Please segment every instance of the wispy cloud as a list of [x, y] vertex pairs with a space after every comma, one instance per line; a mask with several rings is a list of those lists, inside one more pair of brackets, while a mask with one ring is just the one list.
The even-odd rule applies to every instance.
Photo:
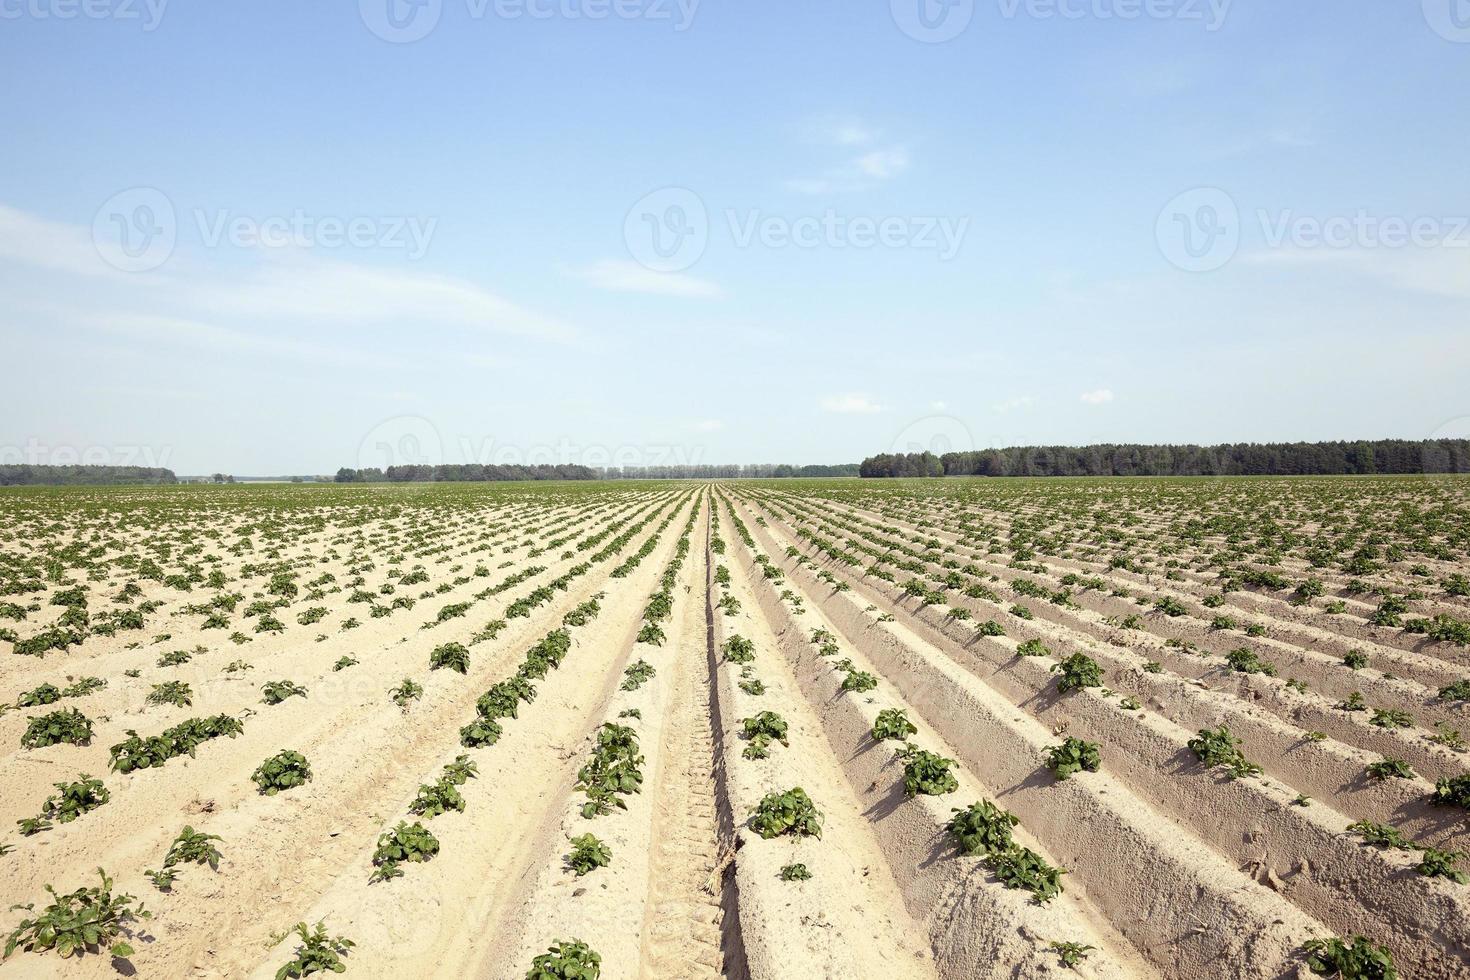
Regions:
[[57, 321], [209, 343], [218, 348], [315, 358], [331, 348], [325, 342], [312, 344], [278, 337], [325, 335], [330, 329], [373, 324], [460, 328], [470, 332], [565, 343], [576, 339], [578, 332], [557, 318], [525, 308], [471, 281], [390, 265], [365, 265], [322, 256], [305, 249], [246, 250], [223, 261], [206, 251], [189, 251], [181, 246], [164, 266], [147, 273], [125, 273], [106, 263], [93, 245], [90, 229], [46, 220], [0, 204], [0, 272], [23, 271], [6, 297], [13, 305], [45, 310]]
[[851, 393], [824, 398], [821, 403], [821, 407], [825, 412], [840, 414], [874, 414], [883, 411], [883, 407], [875, 402], [868, 396], [861, 394]]
[[1036, 403], [1036, 399], [1032, 396], [1026, 395], [1011, 398], [993, 405], [993, 410], [1001, 414], [1007, 414], [1013, 411], [1021, 410], [1033, 407]]
[[1105, 388], [1100, 388], [1080, 394], [1080, 400], [1086, 404], [1095, 405], [1101, 405], [1114, 401], [1114, 394], [1112, 390]]
[[602, 259], [584, 268], [571, 270], [572, 274], [595, 287], [611, 291], [694, 298], [716, 298], [725, 295], [718, 284], [681, 273], [668, 273], [651, 270], [631, 260]]
[[802, 194], [818, 195], [861, 190], [898, 176], [908, 168], [910, 160], [907, 148], [900, 143], [883, 143], [881, 132], [857, 120], [823, 121], [807, 125], [803, 132], [807, 142], [849, 151], [861, 149], [856, 156], [829, 167], [818, 175], [793, 178], [786, 181], [787, 188]]

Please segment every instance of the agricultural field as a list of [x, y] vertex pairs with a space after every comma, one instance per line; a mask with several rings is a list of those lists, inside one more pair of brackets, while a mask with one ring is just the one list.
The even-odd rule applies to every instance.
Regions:
[[1459, 478], [774, 481], [6, 489], [0, 499], [0, 891], [9, 906], [2, 976], [286, 977], [338, 971], [359, 977], [613, 978], [1466, 977], [1470, 968], [1470, 481]]

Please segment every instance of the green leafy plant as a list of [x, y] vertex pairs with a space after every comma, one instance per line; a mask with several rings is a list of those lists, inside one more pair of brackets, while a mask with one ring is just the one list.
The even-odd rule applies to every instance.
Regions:
[[1369, 776], [1379, 779], [1398, 778], [1411, 778], [1415, 775], [1410, 765], [1403, 760], [1386, 758], [1370, 764], [1366, 767], [1366, 771]]
[[880, 741], [886, 739], [905, 740], [911, 735], [917, 734], [917, 729], [909, 719], [904, 711], [898, 708], [887, 708], [879, 712], [871, 733], [874, 740]]
[[1360, 836], [1365, 843], [1385, 849], [1410, 850], [1414, 848], [1414, 844], [1402, 835], [1398, 829], [1393, 826], [1364, 820], [1350, 824], [1347, 830]]
[[220, 836], [195, 831], [192, 827], [186, 825], [172, 844], [164, 860], [164, 868], [167, 869], [181, 863], [207, 864], [211, 869], [217, 871], [222, 855], [213, 842], [223, 840]]
[[955, 809], [947, 828], [962, 852], [968, 855], [986, 856], [1008, 850], [1013, 845], [1012, 828], [1019, 823], [1019, 818], [983, 799], [964, 809]]
[[1433, 803], [1446, 805], [1453, 805], [1470, 810], [1470, 774], [1462, 774], [1454, 777], [1445, 777], [1438, 780], [1434, 791], [1430, 798]]
[[360, 661], [349, 655], [344, 655], [337, 660], [333, 666], [332, 671], [337, 672], [360, 663]]
[[1047, 764], [1058, 780], [1065, 780], [1075, 773], [1082, 771], [1097, 772], [1101, 763], [1099, 744], [1068, 736], [1060, 745], [1049, 748], [1046, 753]]
[[284, 750], [265, 761], [251, 774], [262, 795], [272, 796], [282, 791], [300, 786], [311, 780], [312, 774], [308, 761], [304, 755], [292, 750]]
[[750, 822], [751, 829], [765, 840], [784, 835], [820, 837], [823, 817], [804, 790], [798, 786], [784, 792], [774, 792], [767, 794], [753, 810]]
[[436, 647], [430, 654], [430, 670], [450, 669], [463, 675], [467, 674], [469, 663], [469, 650], [461, 644], [456, 642], [449, 642]]
[[605, 843], [592, 834], [588, 833], [571, 838], [572, 851], [567, 857], [567, 864], [580, 878], [597, 868], [609, 866], [611, 860], [611, 851]]
[[1354, 935], [1348, 942], [1336, 937], [1325, 940], [1311, 940], [1302, 945], [1308, 967], [1314, 974], [1345, 980], [1396, 980], [1398, 975], [1391, 952], [1386, 947], [1377, 945], [1360, 935]]
[[163, 869], [161, 870], [148, 870], [143, 873], [160, 892], [169, 892], [178, 876], [178, 871], [171, 869]]
[[1262, 771], [1261, 767], [1247, 760], [1240, 750], [1240, 741], [1231, 734], [1226, 726], [1222, 725], [1216, 730], [1202, 729], [1198, 731], [1197, 737], [1189, 740], [1188, 746], [1196, 755], [1200, 762], [1208, 768], [1226, 767], [1231, 778], [1259, 775]]
[[1049, 865], [1042, 857], [1028, 848], [1013, 844], [1008, 850], [992, 853], [987, 859], [987, 863], [1000, 882], [1009, 888], [1021, 888], [1029, 891], [1038, 904], [1043, 904], [1062, 893], [1061, 877], [1067, 871]]
[[305, 687], [288, 680], [276, 680], [265, 683], [262, 687], [262, 702], [268, 705], [278, 704], [293, 696], [306, 697], [308, 692]]
[[780, 870], [779, 875], [780, 880], [789, 882], [794, 881], [802, 881], [811, 879], [812, 875], [804, 863], [794, 863], [783, 866]]
[[342, 959], [355, 945], [352, 940], [339, 936], [330, 936], [327, 932], [323, 921], [319, 921], [313, 929], [309, 929], [305, 922], [298, 922], [294, 930], [300, 941], [292, 960], [281, 967], [275, 975], [275, 980], [285, 980], [305, 977], [312, 974], [329, 972], [342, 973], [346, 971], [347, 965]]
[[1390, 729], [1413, 727], [1413, 718], [1407, 712], [1396, 709], [1375, 709], [1369, 723], [1375, 726]]
[[28, 748], [38, 748], [61, 743], [85, 746], [90, 744], [93, 733], [93, 722], [75, 708], [61, 709], [31, 718], [21, 739], [21, 746]]
[[876, 677], [871, 673], [860, 670], [851, 670], [845, 676], [840, 686], [841, 690], [847, 692], [860, 693], [875, 689], [878, 682]]
[[526, 976], [526, 980], [599, 980], [601, 968], [601, 957], [589, 946], [579, 940], [574, 939], [569, 941], [557, 941], [548, 948], [548, 952], [535, 957], [531, 967]]
[[1052, 665], [1051, 670], [1061, 675], [1058, 681], [1058, 691], [1063, 693], [1088, 687], [1100, 687], [1102, 683], [1102, 676], [1100, 667], [1094, 660], [1082, 653], [1075, 653], [1059, 663]]
[[[100, 885], [80, 888], [70, 893], [58, 894], [50, 884], [44, 886], [54, 901], [34, 917], [23, 919], [7, 939], [3, 958], [8, 958], [18, 947], [30, 952], [55, 951], [64, 958], [98, 952], [103, 945], [109, 946], [110, 955], [116, 958], [132, 956], [133, 950], [128, 943], [119, 940], [130, 922], [152, 917], [133, 895], [113, 893], [113, 880], [99, 867]], [[14, 907], [32, 912], [34, 906], [28, 904]]]
[[624, 679], [620, 687], [623, 691], [633, 691], [639, 688], [656, 674], [656, 669], [641, 658], [626, 669], [624, 673]]
[[911, 747], [900, 755], [905, 760], [904, 775], [904, 787], [906, 795], [910, 797], [920, 794], [935, 796], [949, 793], [958, 789], [958, 781], [950, 770], [956, 761], [929, 751]]
[[1050, 949], [1057, 953], [1062, 964], [1068, 967], [1074, 967], [1080, 964], [1096, 947], [1089, 944], [1082, 944], [1072, 941], [1061, 942], [1052, 940], [1049, 945]]
[[1460, 884], [1470, 883], [1470, 875], [1454, 866], [1461, 860], [1467, 857], [1466, 852], [1457, 850], [1445, 851], [1430, 847], [1424, 847], [1421, 859], [1415, 870], [1424, 877], [1443, 877]]
[[406, 710], [410, 702], [422, 698], [425, 689], [418, 682], [406, 677], [400, 684], [389, 691], [390, 699], [401, 709]]
[[749, 640], [738, 634], [734, 634], [726, 640], [721, 649], [727, 661], [731, 663], [740, 664], [751, 663], [754, 659], [754, 644]]
[[371, 861], [376, 869], [369, 881], [375, 882], [401, 876], [400, 863], [421, 863], [430, 860], [439, 852], [440, 844], [436, 837], [418, 821], [410, 825], [401, 820], [394, 829], [384, 832], [379, 838]]

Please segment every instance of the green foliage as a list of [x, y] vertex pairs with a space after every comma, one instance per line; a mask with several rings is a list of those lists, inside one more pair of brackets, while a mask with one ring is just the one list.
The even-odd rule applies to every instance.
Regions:
[[656, 675], [656, 669], [641, 658], [624, 670], [624, 679], [619, 688], [625, 691], [634, 691]]
[[423, 824], [416, 822], [410, 825], [400, 820], [395, 828], [383, 833], [379, 838], [371, 861], [376, 869], [369, 881], [375, 882], [401, 876], [400, 863], [421, 863], [432, 859], [440, 849], [439, 841]]
[[1261, 774], [1261, 767], [1247, 760], [1239, 749], [1240, 741], [1231, 734], [1226, 726], [1222, 725], [1216, 730], [1200, 729], [1196, 738], [1189, 740], [1188, 746], [1207, 768], [1225, 767], [1232, 779]]
[[1065, 780], [1075, 773], [1082, 771], [1097, 772], [1100, 767], [1100, 744], [1069, 736], [1059, 745], [1049, 748], [1046, 753], [1047, 764], [1058, 780]]
[[789, 882], [794, 881], [802, 881], [811, 879], [811, 873], [803, 863], [794, 863], [783, 866], [780, 870], [779, 875], [780, 880]]
[[609, 866], [611, 859], [611, 851], [606, 844], [590, 833], [571, 838], [572, 851], [567, 857], [567, 864], [580, 878], [596, 868]]
[[983, 799], [964, 809], [955, 809], [947, 828], [962, 852], [968, 855], [988, 856], [1009, 850], [1013, 845], [1012, 828], [1019, 823], [1019, 818]]
[[425, 689], [420, 684], [411, 678], [405, 677], [400, 684], [389, 691], [390, 699], [400, 708], [406, 710], [410, 702], [422, 698]]
[[195, 831], [192, 827], [186, 825], [172, 844], [166, 856], [164, 863], [165, 870], [181, 863], [207, 864], [212, 870], [217, 870], [222, 855], [213, 842], [223, 839], [219, 836]]
[[721, 648], [727, 662], [738, 664], [745, 664], [754, 661], [754, 644], [749, 640], [738, 634], [734, 634], [725, 641]]
[[1100, 687], [1102, 683], [1102, 674], [1099, 665], [1089, 657], [1081, 653], [1075, 653], [1062, 661], [1052, 665], [1051, 671], [1061, 675], [1058, 681], [1058, 691], [1063, 693], [1088, 687]]
[[958, 781], [950, 770], [956, 761], [932, 752], [910, 747], [900, 754], [904, 761], [904, 786], [906, 795], [910, 797], [920, 794], [935, 796], [942, 795], [958, 790]]
[[1413, 727], [1413, 717], [1406, 712], [1396, 709], [1375, 709], [1369, 723], [1375, 726], [1390, 729]]
[[1072, 941], [1063, 942], [1053, 941], [1048, 945], [1050, 949], [1057, 952], [1061, 963], [1068, 967], [1074, 967], [1080, 964], [1095, 947], [1089, 944], [1082, 944]]
[[1258, 657], [1255, 653], [1247, 648], [1242, 647], [1231, 651], [1226, 655], [1227, 662], [1233, 670], [1240, 673], [1255, 674], [1262, 674], [1275, 677], [1278, 671], [1275, 665]]
[[859, 670], [853, 670], [848, 672], [840, 686], [842, 691], [860, 693], [875, 689], [878, 682], [876, 677], [871, 673]]
[[548, 948], [549, 952], [536, 956], [525, 980], [596, 980], [600, 977], [601, 957], [589, 946], [579, 940], [574, 939], [569, 941], [557, 941]]
[[1470, 774], [1462, 774], [1454, 777], [1445, 777], [1437, 780], [1435, 789], [1431, 797], [1432, 803], [1447, 805], [1453, 805], [1466, 809], [1470, 809]]
[[75, 782], [55, 782], [56, 794], [45, 799], [39, 816], [18, 821], [23, 834], [28, 836], [51, 827], [53, 822], [68, 823], [80, 816], [109, 802], [111, 796], [102, 781], [82, 773]]
[[1302, 947], [1308, 968], [1317, 975], [1344, 980], [1396, 980], [1398, 975], [1391, 952], [1385, 947], [1374, 944], [1363, 936], [1355, 935], [1346, 943], [1340, 938], [1307, 941]]
[[905, 740], [909, 736], [917, 733], [917, 728], [908, 719], [906, 713], [902, 709], [894, 708], [887, 708], [879, 712], [872, 730], [873, 739], [879, 741], [887, 739]]
[[1357, 834], [1367, 843], [1384, 849], [1410, 850], [1414, 848], [1413, 843], [1403, 836], [1401, 832], [1393, 826], [1364, 820], [1353, 823], [1347, 828], [1349, 832]]
[[1023, 642], [1018, 645], [1016, 652], [1018, 656], [1050, 656], [1051, 650], [1037, 638], [1033, 638]]
[[1000, 882], [1009, 888], [1021, 888], [1029, 891], [1038, 904], [1043, 904], [1062, 893], [1061, 877], [1067, 871], [1049, 865], [1041, 856], [1027, 848], [1013, 844], [1009, 849], [991, 854], [987, 859], [987, 863]]
[[784, 835], [820, 837], [823, 817], [804, 790], [798, 786], [784, 792], [773, 792], [765, 796], [752, 812], [750, 828], [765, 840]]
[[1443, 877], [1451, 880], [1458, 884], [1470, 884], [1470, 876], [1454, 866], [1467, 856], [1466, 852], [1456, 850], [1444, 851], [1431, 847], [1424, 847], [1421, 859], [1415, 870], [1424, 877]]
[[[54, 901], [36, 916], [23, 919], [8, 938], [3, 957], [8, 958], [18, 948], [31, 952], [46, 952], [54, 950], [63, 958], [97, 953], [102, 945], [110, 946], [110, 956], [123, 959], [133, 954], [131, 945], [118, 940], [130, 922], [152, 917], [133, 895], [113, 893], [113, 880], [99, 867], [100, 885], [80, 888], [70, 893], [58, 894], [50, 884], [44, 886]], [[33, 904], [14, 907], [33, 912]]]
[[304, 755], [292, 750], [284, 750], [265, 761], [252, 773], [252, 778], [262, 795], [272, 796], [282, 791], [300, 786], [311, 780], [312, 774], [309, 763]]
[[322, 921], [318, 921], [314, 929], [309, 929], [305, 922], [298, 922], [294, 930], [300, 941], [292, 960], [281, 967], [275, 975], [275, 980], [285, 980], [305, 977], [312, 974], [329, 972], [344, 973], [348, 965], [341, 960], [355, 944], [352, 940], [339, 936], [329, 936]]
[[193, 758], [197, 748], [203, 742], [222, 736], [235, 737], [244, 731], [243, 721], [229, 715], [221, 714], [212, 717], [189, 719], [165, 731], [159, 736], [140, 737], [136, 731], [128, 729], [126, 741], [113, 745], [110, 750], [112, 770], [125, 773], [138, 769], [161, 766], [171, 759], [186, 754]]
[[85, 746], [90, 744], [93, 733], [93, 722], [74, 707], [54, 711], [30, 719], [20, 744], [27, 748], [38, 748], [61, 743]]
[[436, 647], [430, 654], [430, 670], [447, 669], [463, 674], [467, 674], [469, 663], [469, 650], [461, 644], [456, 642], [449, 642]]
[[1370, 764], [1366, 767], [1366, 771], [1369, 776], [1379, 779], [1396, 778], [1411, 778], [1415, 775], [1409, 763], [1403, 760], [1389, 758], [1385, 757], [1381, 760]]
[[349, 667], [359, 664], [360, 661], [349, 655], [344, 655], [335, 662], [332, 668], [333, 672], [338, 672]]
[[278, 704], [293, 696], [306, 697], [308, 692], [305, 687], [288, 680], [277, 680], [265, 683], [262, 687], [262, 702], [268, 705]]
[[621, 796], [641, 792], [643, 774], [641, 769], [644, 759], [640, 753], [637, 734], [632, 728], [612, 723], [605, 723], [597, 730], [592, 757], [579, 771], [577, 789], [587, 795], [587, 801], [582, 808], [582, 816], [587, 819], [610, 813], [613, 807], [627, 809]]

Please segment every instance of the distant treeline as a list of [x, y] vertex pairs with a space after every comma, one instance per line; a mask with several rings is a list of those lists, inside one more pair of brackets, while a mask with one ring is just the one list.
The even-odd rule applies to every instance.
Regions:
[[86, 465], [64, 466], [18, 464], [14, 465], [0, 465], [0, 486], [41, 485], [132, 485], [172, 484], [178, 482], [175, 475], [170, 469], [132, 466]]
[[786, 464], [722, 465], [684, 465], [593, 468], [577, 464], [497, 465], [467, 464], [409, 465], [362, 469], [341, 468], [336, 474], [335, 483], [425, 482], [469, 482], [543, 480], [648, 480], [671, 479], [687, 480], [854, 476], [859, 475], [859, 464], [797, 466]]
[[622, 479], [717, 479], [851, 477], [859, 475], [859, 463], [829, 465], [753, 464], [644, 466], [640, 467], [604, 468], [599, 470], [600, 478], [609, 480]]
[[407, 465], [360, 469], [340, 468], [334, 479], [338, 483], [465, 482], [499, 482], [545, 480], [593, 480], [598, 478], [597, 473], [589, 467], [572, 464], [503, 465], [465, 464], [442, 464], [438, 465]]
[[935, 455], [931, 453], [882, 454], [865, 459], [859, 468], [862, 477], [1017, 476], [1114, 476], [1321, 475], [1451, 473], [1470, 473], [1470, 439], [1374, 440], [1311, 443], [1225, 444], [1216, 446], [1107, 444], [1083, 447], [1029, 446]]

